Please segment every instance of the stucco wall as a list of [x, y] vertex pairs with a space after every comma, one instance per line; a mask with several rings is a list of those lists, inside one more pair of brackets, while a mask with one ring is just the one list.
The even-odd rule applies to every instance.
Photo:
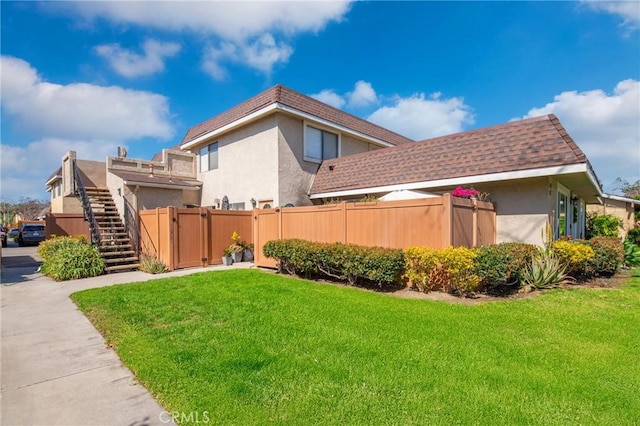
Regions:
[[343, 134], [341, 137], [341, 157], [360, 153], [382, 148], [382, 147], [354, 138], [348, 135]]
[[278, 114], [278, 121], [279, 132], [278, 137], [278, 173], [279, 191], [278, 196], [274, 201], [275, 205], [285, 205], [290, 203], [296, 206], [312, 205], [307, 194], [312, 179], [319, 167], [319, 163], [304, 161], [303, 133], [304, 129], [303, 120], [282, 114]]
[[106, 163], [102, 162], [78, 159], [77, 164], [81, 172], [85, 187], [98, 187], [102, 188], [106, 187]]
[[[222, 200], [223, 196], [227, 196], [230, 203], [245, 203], [245, 209], [252, 209], [250, 199], [261, 200], [278, 200], [278, 132], [275, 114], [219, 137], [207, 143], [218, 142], [218, 169], [202, 172], [198, 171], [197, 177], [202, 183], [201, 207], [216, 206], [216, 200]], [[201, 146], [193, 149], [196, 153]]]
[[136, 191], [138, 205], [137, 206], [139, 211], [153, 209], [160, 207], [174, 206], [179, 207], [183, 207], [182, 198], [182, 190], [178, 189], [152, 188], [146, 187], [139, 187]]
[[552, 210], [551, 206], [555, 196], [550, 193], [548, 178], [537, 178], [535, 179], [524, 179], [517, 181], [508, 181], [486, 185], [477, 185], [473, 187], [482, 192], [488, 192], [492, 201], [496, 206], [496, 242], [520, 242], [540, 245], [544, 244], [543, 233]]
[[[132, 205], [135, 206], [135, 200], [125, 186], [123, 182], [123, 179], [111, 173], [107, 173], [106, 179], [108, 187], [119, 214], [122, 220], [124, 217], [124, 197], [129, 195], [129, 200]], [[118, 189], [120, 189], [120, 194], [118, 194]]]

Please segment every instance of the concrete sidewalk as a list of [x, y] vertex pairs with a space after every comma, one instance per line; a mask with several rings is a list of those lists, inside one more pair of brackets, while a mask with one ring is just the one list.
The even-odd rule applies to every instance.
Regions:
[[157, 275], [135, 272], [106, 275], [92, 278], [58, 283], [34, 271], [24, 271], [12, 278], [14, 271], [2, 268], [1, 305], [1, 391], [1, 425], [161, 425], [172, 424], [169, 417], [143, 386], [139, 385], [130, 371], [123, 366], [115, 352], [107, 348], [102, 337], [69, 298], [70, 294], [85, 289], [216, 270], [251, 267], [250, 262], [229, 267], [218, 266], [176, 271], [167, 274]]

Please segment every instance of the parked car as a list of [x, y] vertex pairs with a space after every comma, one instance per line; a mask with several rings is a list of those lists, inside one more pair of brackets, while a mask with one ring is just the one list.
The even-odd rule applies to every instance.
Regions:
[[40, 242], [45, 240], [45, 228], [44, 224], [23, 224], [18, 236], [18, 245], [22, 247], [29, 244], [33, 244], [38, 245]]
[[13, 239], [15, 241], [19, 234], [19, 229], [17, 228], [11, 228], [9, 232], [8, 233], [8, 237], [9, 239]]
[[0, 235], [1, 243], [2, 247], [7, 247], [7, 234], [4, 227], [0, 226]]

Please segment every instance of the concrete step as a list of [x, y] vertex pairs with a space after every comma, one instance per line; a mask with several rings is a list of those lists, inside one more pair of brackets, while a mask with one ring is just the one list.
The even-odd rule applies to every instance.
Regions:
[[139, 263], [134, 263], [130, 264], [120, 265], [109, 266], [105, 267], [105, 271], [108, 273], [115, 272], [121, 272], [133, 270], [137, 270], [139, 267]]

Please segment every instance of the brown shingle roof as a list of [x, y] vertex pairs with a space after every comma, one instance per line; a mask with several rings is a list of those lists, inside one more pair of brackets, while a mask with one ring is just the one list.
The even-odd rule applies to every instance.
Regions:
[[53, 179], [53, 178], [59, 176], [61, 179], [62, 171], [62, 167], [59, 167], [56, 171], [51, 174], [47, 179], [46, 182], [48, 182]]
[[321, 165], [313, 184], [310, 193], [316, 194], [455, 178], [583, 163], [587, 163], [587, 158], [553, 114], [421, 141], [413, 144], [387, 148], [325, 161]]
[[149, 176], [149, 174], [128, 172], [116, 170], [109, 171], [110, 172], [126, 181], [144, 184], [159, 184], [163, 185], [184, 187], [185, 186], [198, 187], [202, 185], [201, 181], [196, 180], [172, 177], [157, 174], [153, 176]]
[[336, 124], [395, 145], [413, 143], [413, 140], [340, 110], [281, 85], [276, 85], [240, 104], [212, 118], [189, 129], [182, 141], [181, 146], [203, 135], [218, 129], [272, 104], [278, 103]]

